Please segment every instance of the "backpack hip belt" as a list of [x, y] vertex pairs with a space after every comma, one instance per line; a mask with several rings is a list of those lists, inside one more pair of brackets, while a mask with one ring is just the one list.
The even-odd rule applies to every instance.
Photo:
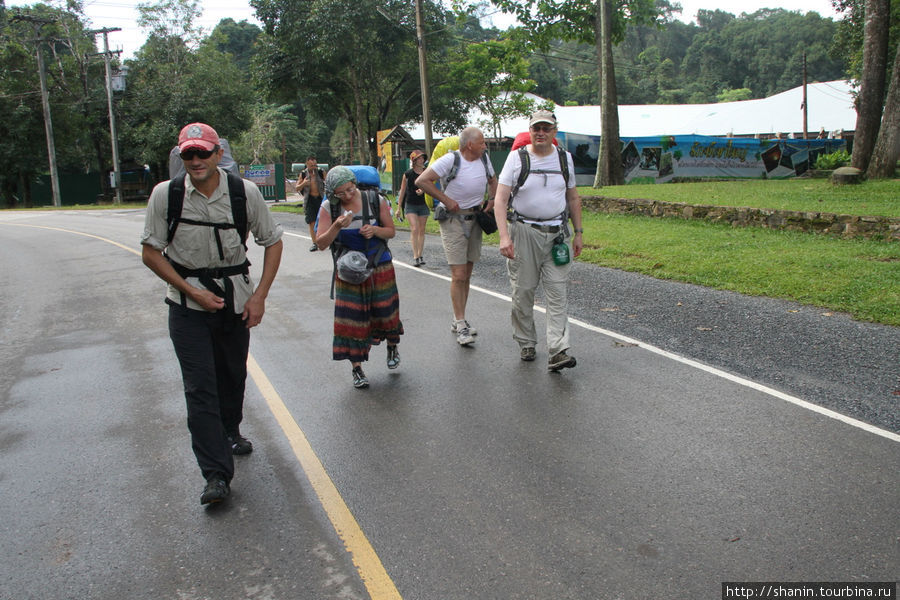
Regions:
[[[225, 302], [225, 309], [230, 309], [234, 313], [234, 286], [229, 277], [236, 275], [249, 275], [250, 260], [245, 260], [242, 264], [223, 267], [210, 268], [190, 269], [174, 261], [167, 257], [171, 265], [182, 278], [197, 277], [199, 281], [206, 289], [223, 298]], [[224, 290], [217, 284], [216, 279], [224, 279]], [[186, 306], [186, 294], [181, 293], [182, 306]]]

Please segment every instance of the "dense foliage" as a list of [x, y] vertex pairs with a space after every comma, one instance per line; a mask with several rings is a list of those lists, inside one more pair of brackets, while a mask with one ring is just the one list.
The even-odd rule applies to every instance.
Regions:
[[[199, 13], [197, 0], [159, 0], [139, 5], [147, 40], [135, 57], [125, 61], [128, 86], [114, 95], [122, 162], [149, 165], [156, 178], [165, 178], [168, 153], [182, 124], [196, 120], [211, 122], [229, 140], [238, 162], [299, 162], [312, 152], [321, 162], [374, 161], [377, 131], [423, 118], [413, 4], [396, 0], [251, 0], [263, 27], [226, 18], [208, 36], [193, 25]], [[834, 0], [847, 12], [844, 22], [775, 8], [736, 16], [721, 10], [701, 11], [689, 25], [675, 19], [677, 4], [666, 1], [626, 0], [612, 3], [613, 66], [619, 104], [710, 102], [762, 97], [801, 85], [804, 55], [809, 81], [838, 79], [861, 69], [864, 0]], [[478, 16], [489, 9], [487, 3], [454, 3], [453, 11], [433, 0], [424, 1], [433, 129], [451, 131], [465, 124], [467, 111], [476, 105], [492, 117], [480, 125], [493, 135], [504, 135], [494, 125], [507, 116], [532, 110], [521, 94], [529, 91], [560, 104], [600, 104], [600, 91], [595, 4], [571, 0], [499, 2], [529, 26], [505, 31], [483, 27]], [[17, 141], [0, 150], [0, 184], [7, 204], [28, 199], [28, 184], [47, 169], [47, 152], [34, 38], [42, 36], [59, 171], [99, 172], [104, 185], [111, 162], [103, 61], [78, 0], [50, 0], [51, 4], [9, 8], [0, 17], [0, 108], [7, 117], [0, 127], [5, 139]], [[900, 0], [891, 1], [890, 57], [900, 37]], [[537, 19], [525, 19], [532, 5], [546, 12]], [[21, 17], [46, 19], [41, 26]]]

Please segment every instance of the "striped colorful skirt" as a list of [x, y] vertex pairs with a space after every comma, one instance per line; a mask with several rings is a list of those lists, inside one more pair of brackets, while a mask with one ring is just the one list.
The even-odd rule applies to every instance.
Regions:
[[377, 345], [384, 339], [391, 345], [399, 343], [403, 330], [399, 315], [399, 296], [396, 284], [394, 267], [391, 260], [376, 266], [372, 275], [360, 285], [347, 283], [335, 277], [335, 308], [333, 350], [333, 359], [360, 362], [367, 361], [371, 345]]

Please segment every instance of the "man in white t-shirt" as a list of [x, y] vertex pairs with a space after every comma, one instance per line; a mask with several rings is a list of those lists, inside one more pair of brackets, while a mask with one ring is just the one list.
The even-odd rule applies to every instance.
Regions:
[[[463, 346], [470, 346], [474, 341], [475, 330], [468, 323], [465, 313], [474, 263], [480, 258], [483, 232], [475, 220], [475, 213], [482, 208], [487, 189], [488, 201], [485, 210], [492, 210], [497, 181], [492, 166], [485, 153], [487, 149], [483, 134], [477, 127], [466, 127], [459, 135], [459, 151], [449, 152], [435, 161], [416, 179], [416, 185], [444, 205], [450, 216], [440, 222], [442, 242], [451, 272], [451, 301], [454, 314], [450, 328], [457, 336], [457, 342]], [[442, 183], [441, 190], [435, 185], [439, 179]]]
[[[520, 358], [524, 361], [534, 361], [537, 338], [533, 315], [534, 296], [537, 285], [542, 283], [546, 304], [546, 334], [549, 358], [547, 367], [552, 371], [575, 367], [576, 359], [569, 355], [569, 333], [567, 311], [567, 287], [572, 258], [579, 256], [583, 247], [582, 206], [575, 184], [574, 162], [570, 153], [554, 147], [553, 142], [557, 129], [557, 119], [551, 111], [541, 110], [533, 114], [530, 120], [531, 143], [525, 149], [528, 168], [526, 179], [519, 186], [523, 160], [519, 150], [510, 153], [500, 174], [495, 201], [501, 255], [506, 257], [512, 292], [512, 314], [513, 336], [520, 346]], [[567, 220], [572, 220], [574, 236], [569, 235]], [[509, 205], [512, 211], [510, 220], [503, 219]]]

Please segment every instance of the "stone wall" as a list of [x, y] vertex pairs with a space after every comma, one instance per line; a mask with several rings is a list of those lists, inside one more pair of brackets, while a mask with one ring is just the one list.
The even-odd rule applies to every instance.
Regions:
[[586, 196], [582, 198], [584, 208], [598, 212], [705, 220], [713, 222], [724, 222], [736, 227], [756, 227], [831, 234], [849, 237], [876, 238], [900, 242], [900, 218], [846, 215], [818, 212], [804, 212], [781, 210], [684, 204], [642, 199], [628, 199], [599, 196]]

